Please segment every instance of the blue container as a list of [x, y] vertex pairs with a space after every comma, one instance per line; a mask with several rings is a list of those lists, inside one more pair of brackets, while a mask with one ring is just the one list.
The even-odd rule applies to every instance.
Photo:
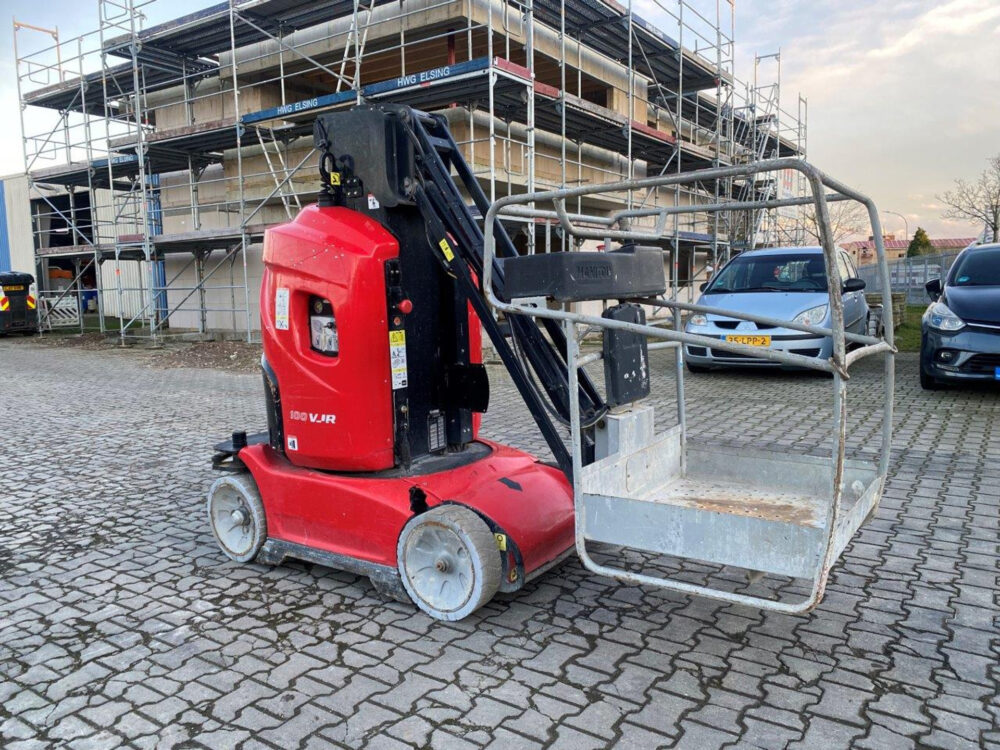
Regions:
[[[97, 296], [98, 294], [97, 290], [83, 290], [81, 293], [81, 303], [84, 313], [97, 310]], [[91, 302], [93, 302], [93, 306], [91, 306]]]

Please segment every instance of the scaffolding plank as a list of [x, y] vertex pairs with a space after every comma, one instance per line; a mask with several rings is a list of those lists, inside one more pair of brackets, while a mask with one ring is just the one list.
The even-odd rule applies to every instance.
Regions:
[[[89, 185], [106, 188], [111, 187], [113, 180], [132, 178], [139, 173], [139, 165], [137, 157], [133, 154], [96, 159], [90, 162], [72, 162], [47, 168], [32, 170], [29, 175], [33, 182], [43, 184], [80, 187]], [[109, 178], [109, 161], [111, 173]], [[115, 183], [114, 187], [121, 187]]]
[[[489, 58], [483, 57], [463, 62], [430, 69], [366, 85], [360, 91], [362, 98], [402, 102], [418, 108], [433, 109], [454, 102], [485, 101], [484, 95], [488, 93], [486, 75], [491, 68]], [[313, 116], [320, 111], [356, 102], [357, 93], [351, 90], [310, 98], [244, 115], [241, 120], [245, 125], [277, 119], [294, 120]], [[526, 69], [499, 58], [494, 58], [493, 67], [502, 75], [498, 77], [497, 87], [503, 91], [512, 83], [516, 85], [520, 79], [522, 90], [529, 79]]]
[[[104, 86], [107, 85], [109, 101], [133, 94], [133, 67], [130, 62], [111, 67], [104, 71], [98, 70], [79, 76], [68, 78], [58, 83], [29, 91], [23, 95], [24, 104], [63, 111], [71, 111], [100, 116], [106, 115]], [[176, 85], [181, 81], [178, 75], [156, 67], [144, 67], [142, 73], [144, 90], [150, 92]], [[217, 71], [217, 65], [203, 62], [187, 72], [205, 75]]]
[[[240, 242], [245, 233], [250, 242], [259, 242], [263, 240], [265, 224], [254, 224], [243, 228], [239, 227], [208, 229], [178, 233], [151, 235], [150, 240], [157, 255], [166, 254], [226, 249]], [[142, 235], [134, 235], [140, 242]], [[128, 238], [123, 236], [120, 241], [125, 242]]]
[[681, 83], [681, 61], [683, 61], [683, 83], [685, 92], [702, 90], [715, 87], [720, 74], [715, 64], [688, 50], [639, 15], [632, 13], [633, 33], [643, 49], [630, 48], [628, 9], [613, 0], [535, 0], [533, 7], [535, 17], [556, 30], [561, 28], [564, 10], [566, 33], [620, 63], [626, 63], [631, 58], [634, 69], [669, 89], [676, 90]]
[[658, 173], [680, 148], [683, 168], [704, 168], [714, 165], [714, 155], [710, 150], [685, 142], [678, 142], [674, 136], [635, 120], [630, 122], [626, 116], [602, 106], [568, 94], [563, 99], [557, 87], [535, 82], [536, 105], [535, 112], [536, 124], [542, 129], [557, 133], [562, 129], [561, 108], [565, 105], [566, 134], [571, 140], [592, 145], [626, 155], [629, 150], [629, 129], [632, 134], [632, 157], [646, 161], [649, 173]]
[[[168, 51], [178, 56], [193, 59], [228, 51], [234, 39], [236, 48], [266, 40], [269, 35], [276, 35], [280, 29], [285, 33], [353, 13], [353, 0], [235, 0], [232, 9], [235, 13], [231, 30], [230, 3], [224, 2], [150, 27], [137, 34], [143, 48], [139, 53], [140, 60], [153, 59], [156, 50]], [[124, 57], [131, 57], [128, 37], [118, 37], [105, 44], [106, 52]]]
[[[399, 102], [425, 110], [439, 109], [454, 103], [472, 107], [482, 106], [488, 101], [489, 89], [488, 72], [492, 69], [499, 74], [494, 89], [495, 109], [511, 119], [524, 119], [526, 107], [522, 94], [530, 80], [528, 70], [502, 58], [494, 58], [492, 67], [486, 57], [439, 67], [367, 85], [360, 90], [363, 99]], [[711, 152], [694, 144], [678, 143], [672, 135], [634, 120], [630, 124], [625, 115], [570, 94], [561, 99], [557, 88], [536, 81], [534, 88], [536, 99], [536, 121], [542, 129], [558, 134], [562, 126], [559, 108], [565, 100], [567, 136], [575, 141], [588, 143], [617, 153], [628, 154], [628, 131], [631, 126], [633, 157], [649, 162], [651, 169], [660, 170], [680, 146], [687, 164], [693, 168], [711, 166], [714, 158]], [[279, 119], [312, 118], [319, 111], [356, 102], [356, 92], [348, 91], [300, 101], [244, 115], [241, 122], [249, 124]]]
[[345, 104], [356, 100], [356, 94], [353, 90], [349, 90], [310, 98], [274, 107], [245, 115], [240, 119], [245, 125], [278, 119], [289, 120], [299, 116], [313, 114], [319, 111]]
[[74, 245], [51, 247], [37, 248], [36, 253], [37, 257], [56, 258], [92, 257], [97, 252], [113, 250], [113, 246], [81, 244], [83, 245]]
[[[718, 104], [715, 98], [702, 93], [688, 94], [681, 97], [680, 108], [681, 118], [707, 131], [713, 131], [717, 128]], [[780, 157], [804, 156], [801, 149], [792, 141], [771, 131], [768, 135], [768, 153], [777, 149]], [[741, 128], [744, 134], [740, 140], [742, 147], [749, 148], [749, 134], [751, 126], [748, 118], [740, 111], [731, 112], [734, 128]], [[664, 98], [663, 106], [673, 112], [677, 112], [677, 95], [671, 94]]]
[[[227, 250], [242, 241], [244, 231], [238, 227], [218, 228], [167, 234], [154, 234], [149, 237], [151, 258], [160, 259], [165, 255], [196, 252], [210, 252], [214, 250]], [[117, 251], [117, 258], [125, 260], [145, 260], [144, 239], [143, 234], [122, 234], [117, 237], [118, 245], [99, 245], [99, 260], [104, 261], [114, 259]], [[246, 226], [245, 233], [249, 242], [258, 243], [262, 241], [265, 227], [260, 224]]]
[[524, 94], [530, 84], [530, 75], [526, 69], [502, 58], [494, 58], [491, 67], [489, 58], [479, 58], [466, 62], [429, 70], [366, 87], [363, 91], [366, 98], [401, 103], [423, 110], [441, 109], [456, 104], [474, 108], [483, 107], [489, 100], [489, 73], [491, 69], [497, 74], [494, 89], [494, 100], [498, 110], [514, 104], [518, 111], [524, 110]]
[[[490, 69], [498, 74], [494, 88], [495, 111], [508, 119], [523, 120], [527, 112], [523, 93], [531, 78], [526, 69], [505, 59], [483, 57], [460, 63], [430, 69], [370, 84], [361, 89], [363, 99], [399, 102], [429, 110], [444, 108], [454, 103], [473, 108], [481, 107], [488, 101]], [[237, 146], [237, 128], [275, 120], [302, 120], [274, 128], [276, 136], [290, 138], [307, 134], [309, 123], [319, 111], [355, 103], [355, 91], [346, 91], [303, 100], [244, 115], [239, 122], [232, 118], [155, 132], [146, 137], [150, 173], [159, 173], [186, 169], [188, 157], [196, 157], [199, 163], [219, 162], [223, 151]], [[558, 134], [563, 126], [559, 108], [565, 103], [567, 136], [575, 141], [586, 143], [627, 155], [629, 143], [628, 132], [631, 127], [633, 157], [647, 161], [651, 171], [659, 171], [677, 150], [679, 144], [672, 135], [637, 121], [629, 122], [625, 115], [570, 94], [562, 98], [555, 87], [537, 81], [534, 86], [536, 101], [536, 121], [542, 129]], [[87, 184], [86, 164], [56, 167], [33, 176], [39, 182], [63, 179], [59, 184]], [[124, 137], [111, 145], [126, 154], [116, 159], [121, 177], [138, 174], [134, 143]], [[685, 167], [696, 168], [711, 165], [713, 157], [710, 151], [692, 144], [680, 143]], [[108, 163], [103, 160], [92, 165], [98, 171]]]
[[[144, 140], [150, 150], [157, 149], [163, 152], [172, 151], [179, 154], [203, 154], [235, 147], [237, 142], [237, 131], [238, 123], [234, 117], [163, 130], [158, 130], [148, 134]], [[134, 139], [127, 137], [111, 140], [110, 145], [114, 150], [135, 152]]]

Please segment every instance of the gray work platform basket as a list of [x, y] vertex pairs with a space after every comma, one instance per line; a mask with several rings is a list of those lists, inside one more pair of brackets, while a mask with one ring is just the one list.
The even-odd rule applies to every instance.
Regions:
[[[872, 201], [799, 159], [786, 158], [746, 165], [500, 198], [485, 217], [484, 295], [497, 312], [560, 321], [566, 341], [565, 361], [570, 395], [579, 392], [581, 369], [620, 350], [635, 358], [636, 346], [580, 352], [584, 336], [630, 335], [641, 340], [641, 358], [647, 350], [675, 348], [677, 423], [657, 433], [647, 390], [633, 388], [629, 404], [610, 399], [607, 412], [584, 423], [578, 398], [568, 398], [577, 552], [586, 569], [615, 579], [784, 612], [805, 612], [821, 601], [831, 567], [862, 525], [877, 509], [887, 474], [891, 436], [895, 352], [891, 310], [884, 310], [881, 329], [863, 334], [845, 331], [843, 295], [829, 293], [829, 328], [679, 300], [676, 270], [669, 294], [628, 299], [623, 291], [607, 295], [595, 287], [590, 298], [668, 310], [672, 317], [647, 324], [646, 318], [588, 314], [574, 308], [579, 295], [564, 284], [554, 293], [539, 288], [537, 297], [499, 299], [491, 283], [497, 217], [558, 224], [564, 237], [588, 240], [659, 243], [661, 247], [677, 236], [677, 215], [767, 211], [784, 207], [812, 206], [818, 219], [827, 290], [844, 288], [829, 219], [828, 202], [846, 200], [862, 203], [870, 219], [883, 286], [889, 286], [879, 215]], [[829, 455], [822, 457], [699, 444], [686, 440], [683, 346], [705, 347], [726, 351], [731, 358], [750, 357], [830, 374], [832, 412]], [[753, 180], [787, 169], [802, 173], [812, 195], [790, 198], [653, 206], [602, 217], [568, 213], [565, 202], [605, 193], [623, 194], [725, 179]], [[596, 561], [587, 545], [593, 543], [735, 568], [808, 581], [808, 594], [796, 601], [735, 591], [729, 587], [690, 582], [675, 574], [635, 572], [613, 551]], [[881, 445], [875, 463], [846, 459], [847, 397], [851, 366], [867, 356], [882, 357]], [[712, 315], [826, 337], [833, 342], [829, 360], [684, 331], [681, 313]], [[614, 289], [641, 288], [640, 280], [614, 278]], [[606, 363], [605, 373], [622, 370]], [[671, 234], [668, 218], [675, 217]]]

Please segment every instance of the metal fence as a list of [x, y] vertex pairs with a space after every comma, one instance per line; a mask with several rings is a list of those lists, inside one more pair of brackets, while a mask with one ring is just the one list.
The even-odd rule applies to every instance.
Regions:
[[40, 324], [46, 331], [56, 328], [80, 326], [81, 321], [80, 314], [80, 301], [76, 293], [54, 292], [39, 292]]
[[[935, 255], [925, 255], [909, 258], [903, 258], [888, 264], [891, 288], [891, 292], [906, 292], [908, 304], [919, 304], [929, 302], [924, 286], [930, 280], [943, 277], [949, 270], [958, 252]], [[877, 294], [882, 292], [877, 266], [873, 265], [858, 268], [859, 277], [866, 281], [866, 290]]]

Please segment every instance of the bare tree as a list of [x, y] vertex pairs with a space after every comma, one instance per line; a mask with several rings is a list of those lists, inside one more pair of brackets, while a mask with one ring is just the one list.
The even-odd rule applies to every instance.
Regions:
[[[870, 235], [867, 213], [862, 205], [852, 201], [837, 201], [828, 203], [830, 222], [834, 243], [838, 244], [853, 237], [866, 237]], [[792, 244], [801, 243], [819, 245], [820, 241], [819, 225], [814, 206], [810, 204], [801, 208], [801, 217], [798, 221], [779, 220], [777, 228], [778, 230], [779, 244]]]
[[[838, 244], [850, 238], [860, 235], [866, 237], [870, 234], [867, 212], [862, 205], [854, 201], [837, 201], [828, 203], [830, 219], [830, 226], [834, 243]], [[820, 240], [819, 224], [814, 205], [806, 206], [804, 220], [806, 234], [818, 244]]]
[[950, 207], [941, 215], [945, 218], [969, 220], [978, 223], [982, 223], [991, 234], [994, 241], [1000, 241], [1000, 154], [988, 159], [988, 166], [973, 183], [962, 179], [955, 179], [955, 188], [937, 197], [942, 202]]

